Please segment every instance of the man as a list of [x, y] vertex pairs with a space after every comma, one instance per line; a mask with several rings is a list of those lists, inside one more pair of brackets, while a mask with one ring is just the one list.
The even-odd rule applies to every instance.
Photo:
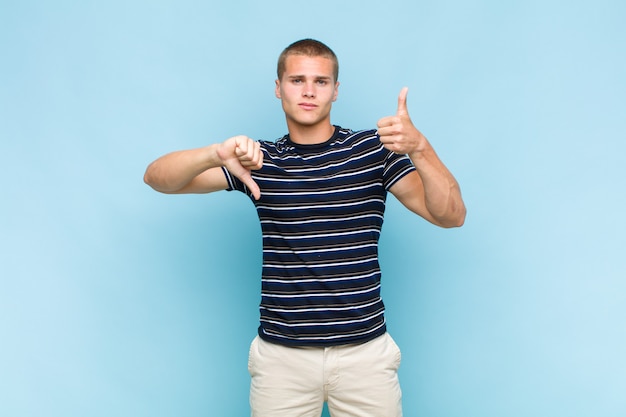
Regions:
[[380, 273], [377, 251], [387, 190], [400, 200], [408, 209], [434, 224], [443, 227], [458, 227], [464, 223], [465, 208], [457, 182], [435, 153], [428, 141], [412, 124], [406, 105], [407, 89], [400, 91], [396, 115], [380, 119], [377, 130], [354, 131], [330, 124], [330, 110], [338, 94], [338, 63], [333, 51], [318, 41], [305, 39], [288, 46], [279, 57], [275, 94], [282, 102], [289, 134], [275, 142], [255, 141], [245, 136], [237, 136], [203, 148], [175, 152], [159, 158], [148, 167], [144, 180], [157, 191], [168, 193], [206, 193], [221, 190], [236, 190], [247, 193], [255, 205], [261, 222], [263, 238], [262, 292], [259, 331], [250, 348], [249, 367], [251, 378], [250, 402], [253, 417], [320, 416], [325, 400], [333, 417], [352, 416], [402, 416], [401, 393], [397, 375], [401, 352], [386, 331], [384, 308], [380, 295]]

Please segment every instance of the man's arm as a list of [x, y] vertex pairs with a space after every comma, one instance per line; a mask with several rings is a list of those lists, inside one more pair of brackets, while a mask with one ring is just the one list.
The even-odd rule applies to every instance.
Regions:
[[191, 193], [206, 193], [226, 189], [228, 184], [224, 175], [221, 170], [222, 166], [226, 167], [229, 171], [247, 185], [256, 199], [260, 198], [260, 191], [258, 186], [251, 176], [251, 170], [261, 169], [263, 161], [263, 154], [258, 143], [245, 136], [235, 136], [221, 143], [195, 149], [173, 152], [159, 158], [149, 165], [144, 175], [144, 181], [157, 191], [170, 194]]
[[395, 116], [385, 117], [378, 122], [378, 132], [384, 146], [391, 151], [398, 153], [408, 154], [416, 168], [416, 172], [412, 172], [401, 179], [390, 188], [391, 193], [410, 210], [436, 225], [443, 227], [458, 227], [463, 225], [465, 218], [466, 210], [457, 181], [441, 161], [428, 141], [414, 126], [409, 116], [406, 101], [408, 89], [404, 88], [401, 92], [398, 99], [398, 110]]

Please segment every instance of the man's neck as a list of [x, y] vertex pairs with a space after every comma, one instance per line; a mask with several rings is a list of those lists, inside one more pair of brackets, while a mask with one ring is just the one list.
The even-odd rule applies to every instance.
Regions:
[[325, 142], [331, 138], [336, 128], [329, 122], [312, 126], [295, 125], [295, 123], [290, 123], [289, 120], [287, 122], [290, 140], [296, 144], [307, 145], [317, 144]]

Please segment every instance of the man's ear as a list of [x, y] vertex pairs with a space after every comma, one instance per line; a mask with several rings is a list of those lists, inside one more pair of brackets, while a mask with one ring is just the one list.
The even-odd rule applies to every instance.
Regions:
[[335, 102], [337, 100], [338, 94], [338, 90], [340, 83], [338, 82], [336, 82], [334, 89], [335, 90], [334, 93], [333, 100], [331, 101]]
[[281, 99], [280, 88], [280, 80], [276, 79], [278, 80], [275, 80], [275, 96], [279, 99]]

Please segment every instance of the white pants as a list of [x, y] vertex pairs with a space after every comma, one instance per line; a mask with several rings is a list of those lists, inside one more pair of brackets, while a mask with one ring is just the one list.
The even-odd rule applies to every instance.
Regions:
[[400, 350], [389, 334], [387, 333], [371, 341], [361, 344], [323, 348], [311, 347], [288, 347], [267, 342], [257, 336], [251, 344], [248, 367], [251, 377], [250, 402], [253, 417], [320, 417], [325, 400], [332, 417], [402, 417], [401, 392], [397, 372], [401, 358]]

